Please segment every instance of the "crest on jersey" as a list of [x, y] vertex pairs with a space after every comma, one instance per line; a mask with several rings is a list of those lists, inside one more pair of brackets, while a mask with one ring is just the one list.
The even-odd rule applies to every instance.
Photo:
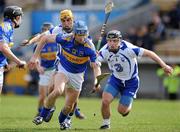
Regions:
[[125, 62], [125, 59], [126, 58], [122, 57], [120, 58], [122, 62]]

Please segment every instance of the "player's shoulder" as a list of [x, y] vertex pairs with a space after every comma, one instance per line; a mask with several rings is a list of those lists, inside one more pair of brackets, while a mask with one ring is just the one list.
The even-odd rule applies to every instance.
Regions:
[[13, 30], [11, 24], [8, 22], [2, 22], [0, 26], [0, 30], [5, 32], [9, 32], [9, 31]]
[[122, 47], [127, 48], [133, 48], [138, 47], [133, 44], [125, 40], [122, 40], [121, 45], [122, 43]]
[[63, 26], [60, 25], [56, 26], [49, 30], [51, 34], [55, 34], [62, 33], [62, 27]]
[[65, 34], [67, 35], [63, 34], [58, 34], [60, 35], [62, 40], [69, 42], [71, 42], [73, 40], [73, 36], [70, 34]]
[[95, 50], [95, 47], [93, 41], [92, 43], [92, 39], [87, 38], [86, 37], [84, 46], [92, 49]]
[[109, 52], [108, 48], [108, 44], [105, 44], [100, 50], [100, 52]]

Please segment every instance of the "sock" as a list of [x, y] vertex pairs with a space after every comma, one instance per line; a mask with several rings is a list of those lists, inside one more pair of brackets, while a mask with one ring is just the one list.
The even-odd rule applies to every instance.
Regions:
[[46, 118], [48, 114], [51, 109], [50, 109], [43, 107], [40, 114], [41, 117]]
[[80, 111], [79, 108], [76, 108], [75, 111], [75, 115], [78, 116], [80, 115]]
[[104, 119], [103, 121], [103, 125], [110, 125], [110, 119]]
[[65, 122], [69, 124], [71, 124], [71, 119], [74, 113], [72, 111], [67, 117], [64, 122]]
[[60, 125], [62, 123], [63, 123], [68, 116], [66, 115], [61, 111], [58, 118], [59, 120]]
[[38, 109], [38, 113], [42, 113], [41, 112], [43, 108], [44, 107], [39, 107]]

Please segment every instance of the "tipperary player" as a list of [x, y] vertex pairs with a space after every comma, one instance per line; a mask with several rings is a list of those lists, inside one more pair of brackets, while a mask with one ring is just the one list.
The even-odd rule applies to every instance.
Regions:
[[62, 130], [70, 128], [70, 124], [69, 126], [65, 121], [65, 120], [71, 112], [72, 111], [74, 106], [78, 99], [81, 90], [82, 84], [84, 80], [83, 76], [88, 64], [89, 60], [90, 60], [91, 67], [92, 67], [94, 71], [94, 75], [98, 74], [98, 68], [95, 62], [96, 58], [96, 53], [90, 46], [89, 42], [90, 42], [87, 37], [88, 33], [88, 29], [84, 22], [82, 21], [77, 21], [74, 26], [74, 31], [73, 36], [69, 37], [64, 37], [61, 35], [47, 35], [43, 37], [37, 46], [37, 47], [34, 54], [29, 62], [29, 67], [32, 68], [35, 66], [39, 55], [42, 48], [45, 43], [53, 42], [57, 42], [61, 47], [61, 54], [58, 54], [59, 60], [59, 62], [57, 66], [57, 72], [55, 75], [54, 85], [54, 89], [48, 96], [45, 102], [45, 106], [42, 111], [40, 115], [36, 120], [36, 125], [41, 124], [48, 114], [51, 108], [54, 106], [55, 102], [59, 95], [62, 95], [63, 92], [67, 83], [68, 87], [66, 87], [65, 100], [65, 104], [62, 110], [59, 115], [60, 130], [61, 129]]
[[[56, 55], [58, 50], [57, 43], [47, 43], [43, 48], [41, 51], [39, 59], [40, 61], [41, 62], [37, 63], [36, 68], [39, 74], [39, 85], [38, 89], [39, 93], [38, 106], [38, 112], [37, 116], [39, 116], [43, 106], [44, 106], [44, 102], [46, 97], [48, 93], [48, 86], [49, 86], [54, 74], [55, 74], [55, 66], [54, 64], [56, 60]], [[53, 25], [50, 23], [46, 22], [45, 24], [44, 22], [41, 29], [42, 33], [47, 31], [53, 28]], [[46, 120], [46, 122], [48, 122], [52, 116], [51, 114]], [[54, 112], [55, 108], [53, 107], [50, 112]]]
[[21, 8], [17, 6], [9, 6], [5, 8], [3, 15], [4, 15], [4, 19], [0, 26], [0, 95], [2, 90], [3, 84], [3, 78], [4, 68], [7, 67], [8, 67], [7, 58], [14, 62], [20, 67], [24, 67], [26, 63], [26, 62], [19, 59], [14, 55], [10, 48], [13, 46], [13, 38], [14, 28], [18, 28], [20, 26], [23, 13]]
[[[33, 44], [39, 41], [42, 36], [44, 35], [53, 34], [55, 35], [60, 34], [64, 36], [67, 36], [72, 34], [74, 22], [74, 16], [71, 10], [67, 9], [60, 11], [60, 16], [59, 16], [61, 24], [52, 28], [49, 30], [45, 32], [41, 33], [37, 35], [33, 38], [29, 40], [24, 40], [22, 44], [23, 45], [28, 45]], [[80, 110], [76, 105], [75, 110], [75, 116], [80, 119], [84, 119], [85, 118], [84, 114], [80, 112]], [[95, 45], [90, 45], [94, 48], [92, 49], [95, 49], [94, 46]], [[62, 47], [59, 44], [58, 48]], [[50, 113], [51, 117], [53, 113], [52, 113]], [[55, 110], [53, 109], [52, 109], [52, 112]], [[67, 120], [69, 122], [70, 120], [71, 119]], [[59, 53], [57, 54], [60, 54], [60, 50]], [[72, 116], [71, 114], [70, 118]], [[89, 44], [91, 44], [90, 42]]]

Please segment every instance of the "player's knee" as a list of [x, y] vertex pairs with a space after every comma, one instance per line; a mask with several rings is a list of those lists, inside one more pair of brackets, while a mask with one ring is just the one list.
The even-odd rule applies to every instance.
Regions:
[[40, 94], [39, 99], [42, 103], [45, 99], [47, 97], [44, 95], [41, 95]]
[[123, 116], [127, 116], [129, 113], [130, 112], [133, 100], [133, 97], [129, 96], [126, 96], [124, 94], [121, 98], [120, 103], [119, 101], [118, 112]]
[[61, 89], [54, 89], [53, 92], [56, 97], [57, 97], [63, 94], [63, 90]]
[[118, 112], [124, 117], [128, 115], [130, 111], [130, 110], [127, 106], [126, 108], [124, 107], [118, 107]]
[[102, 106], [104, 107], [108, 107], [110, 105], [110, 101], [107, 99], [103, 99], [102, 102]]

